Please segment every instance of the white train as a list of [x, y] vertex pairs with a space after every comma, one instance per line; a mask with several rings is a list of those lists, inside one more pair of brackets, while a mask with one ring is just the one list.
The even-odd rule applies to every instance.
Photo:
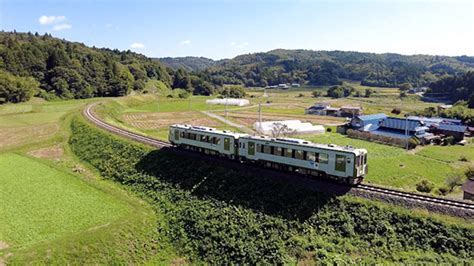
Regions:
[[256, 163], [263, 166], [285, 171], [294, 171], [305, 175], [330, 178], [342, 182], [350, 184], [359, 184], [367, 173], [367, 151], [363, 149], [358, 149], [348, 146], [343, 147], [334, 145], [316, 144], [301, 139], [281, 138], [271, 138], [263, 136], [255, 136], [219, 130], [213, 128], [184, 125], [171, 125], [169, 133], [169, 141], [174, 145], [182, 148], [216, 156], [224, 157], [249, 163]]

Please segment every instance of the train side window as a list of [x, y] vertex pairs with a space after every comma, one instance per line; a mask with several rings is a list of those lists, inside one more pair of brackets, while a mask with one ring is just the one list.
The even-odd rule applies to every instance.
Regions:
[[225, 150], [229, 151], [230, 149], [230, 139], [228, 138], [224, 138], [224, 150]]
[[364, 156], [364, 165], [367, 164], [367, 154], [362, 155]]
[[283, 155], [283, 148], [279, 147], [275, 147], [276, 151], [275, 151], [274, 155], [281, 156]]
[[180, 133], [180, 137], [183, 138], [185, 137], [185, 134], [182, 130]]
[[328, 154], [321, 153], [320, 155], [319, 153], [318, 159], [319, 163], [327, 164], [329, 160], [329, 158]]
[[174, 136], [175, 134], [175, 140], [179, 140], [180, 135], [179, 130], [176, 129], [175, 132]]
[[314, 152], [307, 152], [307, 160], [310, 161], [316, 161], [316, 156]]
[[295, 158], [300, 160], [304, 160], [304, 152], [300, 150], [296, 150], [295, 153]]
[[220, 145], [221, 141], [221, 138], [219, 137], [217, 137], [216, 144], [219, 145]]
[[271, 154], [271, 146], [269, 145], [263, 145], [264, 147], [264, 153], [269, 154]]
[[285, 157], [292, 158], [293, 156], [292, 157], [293, 151], [293, 150], [289, 148], [286, 148], [285, 151]]
[[242, 143], [242, 148], [246, 149], [245, 148], [245, 145], [246, 147], [245, 143]]
[[248, 154], [251, 155], [255, 155], [255, 143], [253, 142], [248, 142]]
[[336, 157], [335, 170], [338, 171], [345, 172], [346, 170], [346, 156], [342, 155], [336, 155]]

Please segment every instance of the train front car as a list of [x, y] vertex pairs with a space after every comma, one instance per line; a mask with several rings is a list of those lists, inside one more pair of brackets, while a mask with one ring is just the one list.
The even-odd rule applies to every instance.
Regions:
[[278, 139], [260, 136], [247, 136], [240, 139], [241, 149], [240, 147], [239, 155], [246, 160], [260, 164], [267, 167], [285, 171], [292, 171], [311, 176], [324, 177], [336, 180], [339, 182], [350, 184], [359, 184], [367, 172], [367, 151], [364, 149], [357, 149], [347, 146], [343, 147], [334, 145], [316, 144], [303, 140], [286, 138]]

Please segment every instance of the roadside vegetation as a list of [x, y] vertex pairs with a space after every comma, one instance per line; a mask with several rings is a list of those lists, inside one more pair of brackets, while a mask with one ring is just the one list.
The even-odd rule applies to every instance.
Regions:
[[102, 176], [121, 184], [146, 199], [165, 220], [157, 229], [169, 238], [180, 255], [190, 262], [227, 263], [315, 263], [459, 263], [473, 261], [474, 227], [467, 221], [419, 212], [406, 210], [348, 196], [334, 198], [264, 176], [238, 172], [200, 161], [196, 158], [190, 159], [165, 149], [157, 150], [113, 136], [85, 122], [83, 118], [77, 117], [72, 121], [72, 136], [70, 142], [73, 153], [96, 168]]

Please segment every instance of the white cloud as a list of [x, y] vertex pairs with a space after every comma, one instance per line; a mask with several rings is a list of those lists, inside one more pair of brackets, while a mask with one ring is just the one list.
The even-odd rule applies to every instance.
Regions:
[[54, 31], [58, 31], [67, 30], [72, 28], [72, 25], [64, 23], [65, 24], [60, 24], [54, 25], [52, 30]]
[[191, 40], [183, 40], [185, 41], [181, 41], [180, 44], [181, 45], [187, 45], [191, 44]]
[[231, 43], [230, 41], [230, 46], [235, 46], [236, 44], [235, 40], [234, 42], [233, 40]]
[[48, 25], [52, 24], [59, 23], [65, 20], [67, 18], [64, 16], [50, 16], [42, 15], [38, 20], [41, 25]]
[[135, 42], [131, 44], [130, 47], [136, 49], [141, 49], [145, 47], [146, 46], [142, 43]]
[[113, 26], [113, 24], [109, 23], [108, 23], [104, 26], [107, 28], [112, 28]]

